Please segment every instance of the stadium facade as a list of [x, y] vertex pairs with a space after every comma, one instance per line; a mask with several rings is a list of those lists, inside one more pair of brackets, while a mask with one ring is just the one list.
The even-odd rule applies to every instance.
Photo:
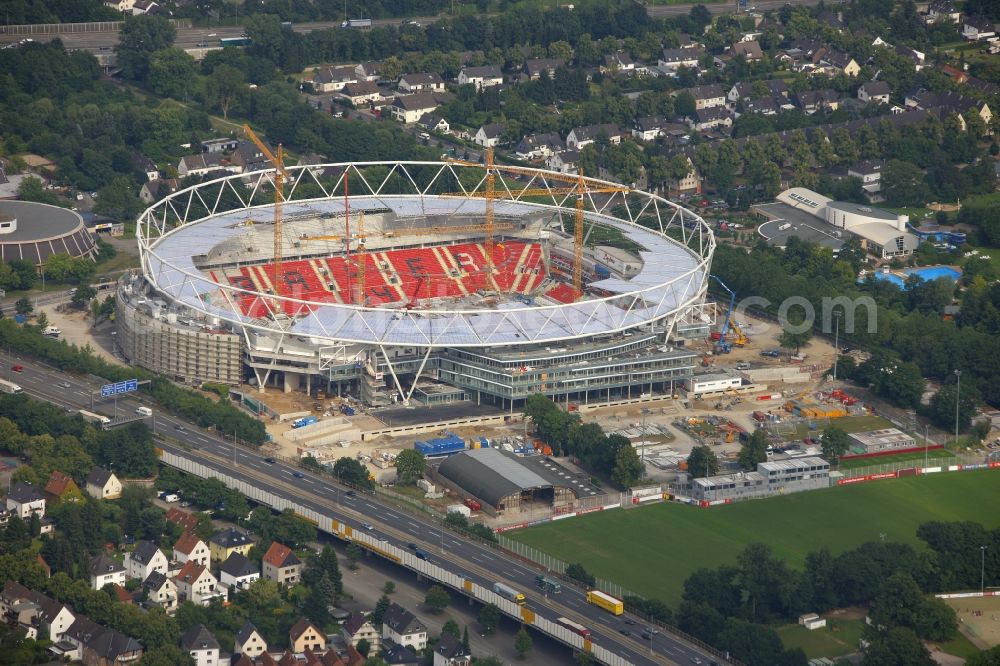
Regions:
[[[184, 381], [242, 382], [329, 395], [350, 394], [373, 406], [404, 402], [436, 403], [467, 400], [511, 409], [534, 392], [573, 402], [602, 401], [671, 389], [693, 371], [697, 358], [684, 341], [707, 336], [714, 309], [702, 305], [715, 242], [709, 227], [696, 215], [660, 197], [591, 179], [567, 188], [565, 175], [542, 170], [447, 163], [383, 162], [322, 165], [288, 169], [279, 228], [275, 225], [274, 170], [221, 178], [177, 192], [143, 212], [137, 227], [143, 269], [122, 279], [117, 292], [120, 349], [133, 363]], [[578, 255], [573, 232], [580, 218], [585, 237]], [[579, 265], [582, 294], [576, 290], [574, 266]]]

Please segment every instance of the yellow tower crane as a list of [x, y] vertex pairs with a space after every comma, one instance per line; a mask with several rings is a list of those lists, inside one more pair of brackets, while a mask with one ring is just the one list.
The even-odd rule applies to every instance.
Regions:
[[287, 176], [283, 161], [284, 155], [282, 146], [279, 144], [276, 157], [267, 146], [254, 132], [248, 124], [244, 124], [243, 128], [245, 133], [267, 158], [275, 168], [274, 184], [275, 190], [274, 222], [273, 235], [273, 254], [274, 276], [273, 286], [275, 295], [281, 296], [281, 268], [283, 251], [282, 238], [282, 205], [284, 201], [283, 186]]

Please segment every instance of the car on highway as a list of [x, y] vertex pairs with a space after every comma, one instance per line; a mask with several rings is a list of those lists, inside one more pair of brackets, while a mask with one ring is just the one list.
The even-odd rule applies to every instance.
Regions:
[[700, 657], [695, 656], [691, 658], [691, 663], [696, 664], [701, 664], [703, 663]]
[[57, 386], [64, 389], [68, 389], [72, 388], [70, 383], [65, 381], [60, 381], [62, 382], [58, 382]]
[[408, 544], [408, 548], [411, 550], [417, 550], [418, 548], [417, 544], [411, 542], [409, 543]]
[[344, 494], [348, 497], [356, 497], [356, 492], [353, 490], [349, 490]]
[[627, 637], [632, 635], [631, 634], [630, 630], [626, 629], [623, 628], [618, 630], [620, 634]]
[[23, 366], [19, 364], [14, 364], [11, 369], [13, 372], [22, 373], [24, 370]]
[[368, 523], [361, 523], [361, 527], [366, 530], [369, 531], [374, 531], [374, 528], [375, 529], [373, 525]]
[[634, 625], [636, 624], [634, 620], [627, 618], [624, 621], [626, 625]]
[[293, 471], [293, 476], [297, 478], [304, 478], [304, 473], [300, 471]]
[[264, 460], [265, 462], [270, 464], [274, 464], [276, 461], [274, 457], [265, 457]]

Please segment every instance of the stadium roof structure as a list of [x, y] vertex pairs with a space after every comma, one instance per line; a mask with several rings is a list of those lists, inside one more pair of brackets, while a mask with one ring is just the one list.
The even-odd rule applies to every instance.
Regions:
[[452, 456], [440, 464], [439, 473], [475, 497], [496, 508], [506, 497], [524, 491], [552, 488], [554, 484], [523, 464], [516, 456], [494, 448], [468, 450]]
[[[143, 274], [153, 287], [172, 301], [246, 329], [298, 336], [324, 344], [366, 344], [426, 348], [528, 345], [583, 338], [626, 330], [678, 315], [703, 298], [716, 240], [701, 217], [657, 195], [631, 190], [604, 196], [585, 191], [586, 226], [608, 228], [636, 246], [645, 266], [631, 279], [606, 278], [590, 285], [603, 295], [591, 295], [571, 303], [503, 301], [490, 308], [465, 306], [429, 307], [422, 302], [394, 308], [302, 299], [215, 280], [195, 265], [195, 259], [211, 248], [246, 237], [248, 217], [266, 221], [255, 226], [264, 229], [273, 213], [273, 170], [223, 177], [176, 192], [145, 211], [139, 218], [137, 231]], [[310, 215], [323, 219], [346, 215], [342, 184], [349, 173], [351, 213], [387, 211], [415, 226], [426, 216], [486, 218], [485, 173], [483, 166], [450, 162], [379, 162], [287, 167], [286, 200], [282, 206], [286, 220]], [[519, 169], [515, 177], [499, 169], [496, 190], [506, 194], [494, 203], [496, 219], [529, 218], [540, 214], [573, 219], [576, 193], [567, 193], [565, 175], [538, 169]], [[251, 315], [240, 304], [252, 301], [270, 312], [269, 316]], [[314, 195], [318, 187], [323, 196], [295, 199], [298, 186]], [[370, 182], [373, 169], [389, 170], [383, 180]], [[337, 174], [333, 183], [320, 181], [322, 173]], [[461, 189], [460, 193], [441, 194], [441, 189]], [[470, 175], [481, 180], [469, 188]], [[295, 238], [283, 241], [291, 248]], [[537, 195], [542, 188], [551, 195]]]

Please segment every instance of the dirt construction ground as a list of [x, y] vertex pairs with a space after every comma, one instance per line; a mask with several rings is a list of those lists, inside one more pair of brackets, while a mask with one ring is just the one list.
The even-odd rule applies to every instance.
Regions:
[[1000, 645], [1000, 596], [993, 597], [944, 599], [944, 601], [956, 611], [959, 621], [959, 627], [963, 634], [967, 636], [973, 644], [982, 649], [986, 649]]

